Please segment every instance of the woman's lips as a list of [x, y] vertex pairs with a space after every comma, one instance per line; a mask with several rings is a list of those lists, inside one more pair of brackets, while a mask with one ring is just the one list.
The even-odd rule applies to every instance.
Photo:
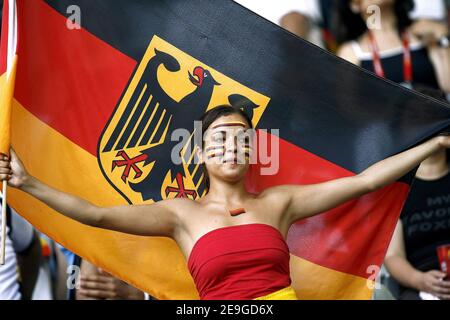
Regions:
[[223, 160], [223, 163], [233, 164], [237, 164], [237, 159], [225, 159], [227, 160]]
[[234, 165], [243, 164], [246, 162], [239, 162], [239, 161], [237, 157], [232, 157], [234, 158], [227, 158], [222, 160], [222, 163], [225, 164], [229, 164]]

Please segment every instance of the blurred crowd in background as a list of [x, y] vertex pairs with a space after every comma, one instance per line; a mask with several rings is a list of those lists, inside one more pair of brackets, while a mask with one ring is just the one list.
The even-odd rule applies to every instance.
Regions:
[[[348, 61], [380, 76], [444, 102], [450, 101], [450, 46], [449, 42], [450, 10], [450, 0], [234, 0], [242, 5], [300, 37], [315, 44]], [[450, 178], [447, 152], [439, 152], [423, 162], [416, 174], [416, 178], [389, 247], [374, 295], [375, 299], [450, 299], [450, 282], [441, 268], [436, 251], [437, 247], [450, 244]], [[0, 268], [0, 299], [154, 299], [147, 294], [115, 278], [60, 246], [36, 230], [8, 207], [8, 236], [6, 240], [6, 265]]]

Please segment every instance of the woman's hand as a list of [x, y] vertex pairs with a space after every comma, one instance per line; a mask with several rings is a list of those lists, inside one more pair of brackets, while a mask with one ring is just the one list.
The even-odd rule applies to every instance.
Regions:
[[439, 144], [444, 148], [450, 148], [450, 135], [442, 135], [438, 137], [439, 141]]
[[100, 300], [104, 299], [113, 300], [144, 300], [145, 297], [143, 292], [114, 277], [99, 269], [99, 274], [81, 275], [80, 284], [80, 288], [78, 292], [80, 296], [89, 299]]
[[434, 45], [439, 39], [448, 34], [448, 29], [445, 24], [429, 20], [420, 20], [416, 22], [411, 26], [411, 32], [422, 41], [427, 45]]
[[447, 94], [450, 94], [450, 48], [439, 44], [444, 37], [449, 35], [449, 30], [445, 23], [443, 23], [427, 20], [420, 20], [413, 24], [410, 30], [422, 42], [428, 47], [428, 53], [435, 70], [440, 89]]
[[24, 186], [29, 176], [23, 164], [16, 154], [12, 148], [10, 151], [10, 159], [4, 155], [0, 156], [0, 180], [2, 181], [7, 180], [9, 186], [17, 188]]
[[435, 270], [431, 270], [431, 271], [420, 273], [418, 278], [416, 287], [421, 291], [429, 293], [441, 299], [450, 300], [450, 281], [444, 281], [446, 274], [443, 272]]

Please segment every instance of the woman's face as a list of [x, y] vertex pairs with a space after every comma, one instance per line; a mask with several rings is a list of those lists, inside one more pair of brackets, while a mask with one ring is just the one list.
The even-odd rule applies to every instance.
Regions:
[[367, 12], [370, 6], [374, 6], [373, 5], [381, 7], [392, 5], [394, 4], [396, 0], [351, 0], [351, 7], [354, 12], [361, 13]]
[[238, 182], [243, 179], [248, 169], [250, 156], [251, 156], [252, 132], [244, 118], [238, 114], [234, 114], [221, 117], [214, 121], [204, 134], [204, 147], [201, 153], [201, 159], [205, 164], [209, 174], [210, 180], [217, 179], [233, 183]]

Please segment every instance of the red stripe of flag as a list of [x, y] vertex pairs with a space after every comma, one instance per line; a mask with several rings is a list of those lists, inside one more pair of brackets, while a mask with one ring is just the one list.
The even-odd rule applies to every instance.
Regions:
[[[21, 57], [21, 65], [18, 69], [15, 98], [30, 112], [69, 139], [87, 151], [96, 156], [98, 139], [121, 96], [136, 65], [135, 61], [94, 36], [85, 30], [69, 30], [66, 26], [66, 18], [42, 1], [18, 1], [19, 28], [28, 32], [22, 34], [17, 54]], [[78, 118], [82, 118], [84, 127], [80, 128]], [[84, 92], [84, 97], [78, 94]]]

